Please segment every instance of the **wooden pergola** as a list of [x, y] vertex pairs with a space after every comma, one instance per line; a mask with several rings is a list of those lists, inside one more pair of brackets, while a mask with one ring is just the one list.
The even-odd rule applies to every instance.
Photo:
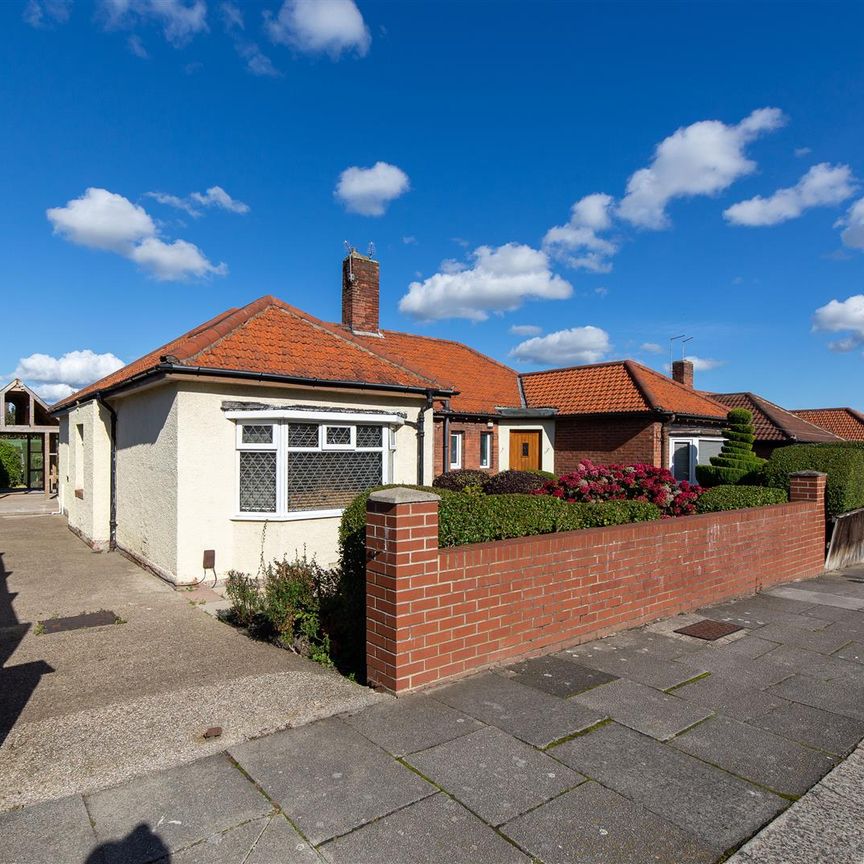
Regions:
[[25, 463], [25, 484], [28, 489], [41, 488], [47, 493], [52, 491], [52, 478], [56, 479], [59, 432], [59, 421], [51, 415], [49, 407], [41, 398], [18, 378], [0, 389], [0, 439], [21, 439], [24, 443], [22, 450]]

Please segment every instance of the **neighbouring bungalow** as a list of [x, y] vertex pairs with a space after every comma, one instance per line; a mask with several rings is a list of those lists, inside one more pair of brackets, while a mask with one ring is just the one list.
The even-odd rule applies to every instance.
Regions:
[[670, 468], [677, 479], [695, 482], [695, 466], [708, 462], [722, 447], [722, 432], [727, 411], [722, 405], [693, 389], [693, 365], [688, 360], [673, 363], [673, 379], [631, 360], [625, 360], [524, 374], [521, 379], [527, 405], [533, 407], [550, 406], [555, 408], [555, 472], [559, 474], [574, 470], [581, 459], [588, 459], [595, 463], [640, 463]]
[[711, 394], [711, 398], [725, 405], [727, 409], [744, 408], [752, 413], [755, 432], [754, 453], [763, 458], [769, 458], [776, 448], [799, 443], [830, 443], [840, 440], [837, 435], [755, 394], [747, 392], [739, 393]]
[[792, 412], [803, 419], [821, 428], [846, 441], [864, 441], [864, 414], [851, 408], [845, 407], [841, 408], [813, 409], [801, 409]]

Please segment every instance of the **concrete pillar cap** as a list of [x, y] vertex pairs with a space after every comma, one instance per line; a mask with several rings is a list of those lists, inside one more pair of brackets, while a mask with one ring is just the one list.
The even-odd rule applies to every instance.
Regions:
[[392, 504], [405, 504], [429, 502], [437, 502], [441, 500], [440, 496], [430, 492], [402, 487], [396, 487], [391, 489], [381, 490], [371, 493], [368, 500], [379, 503]]
[[828, 477], [827, 473], [813, 470], [804, 470], [790, 473], [789, 477]]

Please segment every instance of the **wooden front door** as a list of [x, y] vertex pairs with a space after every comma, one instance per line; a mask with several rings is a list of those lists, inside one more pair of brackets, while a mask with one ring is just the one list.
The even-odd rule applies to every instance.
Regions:
[[513, 470], [541, 470], [541, 431], [535, 431], [519, 432], [510, 430], [510, 449], [509, 468]]

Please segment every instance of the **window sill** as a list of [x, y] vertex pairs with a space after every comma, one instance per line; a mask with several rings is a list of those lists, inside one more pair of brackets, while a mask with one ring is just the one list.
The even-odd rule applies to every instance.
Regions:
[[303, 521], [328, 518], [338, 518], [343, 514], [344, 508], [337, 509], [308, 511], [299, 511], [281, 514], [271, 513], [243, 513], [232, 516], [230, 521], [243, 522], [282, 522]]

